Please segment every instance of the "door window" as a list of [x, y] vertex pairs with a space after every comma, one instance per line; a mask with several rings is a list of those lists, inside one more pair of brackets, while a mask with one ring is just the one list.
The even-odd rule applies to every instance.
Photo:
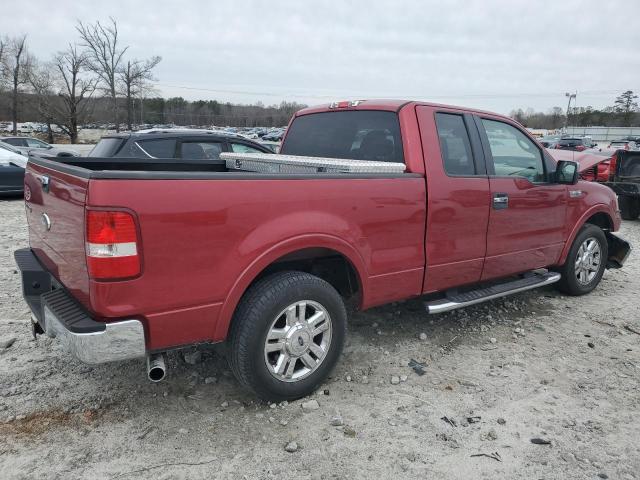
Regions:
[[545, 182], [545, 174], [542, 153], [538, 147], [523, 133], [518, 129], [504, 122], [481, 119], [488, 139], [493, 160], [495, 176], [517, 176], [524, 177], [533, 182]]
[[264, 152], [256, 148], [247, 145], [234, 143], [231, 143], [231, 150], [236, 153], [264, 153]]
[[7, 138], [2, 141], [11, 145], [23, 147], [23, 146], [27, 146], [25, 140], [21, 138]]
[[220, 160], [219, 156], [222, 151], [222, 144], [219, 142], [183, 142], [181, 145], [181, 156], [183, 159], [194, 160]]
[[436, 123], [443, 163], [446, 173], [450, 175], [463, 176], [472, 176], [476, 174], [469, 136], [462, 116], [456, 114], [436, 113]]

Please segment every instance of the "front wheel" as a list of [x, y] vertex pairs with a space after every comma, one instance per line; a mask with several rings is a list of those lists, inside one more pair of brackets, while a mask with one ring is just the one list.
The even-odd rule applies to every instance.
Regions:
[[562, 275], [561, 280], [556, 284], [559, 290], [567, 294], [576, 296], [589, 293], [598, 285], [603, 275], [608, 255], [608, 246], [605, 235], [602, 229], [592, 224], [585, 224], [574, 240], [564, 265], [559, 270]]
[[259, 280], [244, 295], [235, 313], [230, 338], [230, 362], [233, 373], [242, 385], [251, 389], [261, 398], [272, 401], [293, 400], [312, 393], [332, 370], [342, 350], [346, 331], [346, 310], [340, 294], [327, 282], [306, 272], [289, 271], [277, 273]]

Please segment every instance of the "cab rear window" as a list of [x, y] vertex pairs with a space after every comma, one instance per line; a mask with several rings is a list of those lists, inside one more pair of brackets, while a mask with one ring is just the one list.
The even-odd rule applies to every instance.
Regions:
[[304, 156], [393, 162], [404, 163], [404, 159], [398, 117], [395, 112], [381, 111], [333, 111], [299, 116], [294, 120], [289, 128], [280, 152], [284, 154]]

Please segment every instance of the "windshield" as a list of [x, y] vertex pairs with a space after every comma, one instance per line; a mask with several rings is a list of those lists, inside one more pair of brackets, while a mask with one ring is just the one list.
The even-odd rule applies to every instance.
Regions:
[[296, 118], [291, 125], [280, 150], [281, 154], [318, 157], [367, 160], [404, 163], [403, 152], [398, 116], [395, 112], [381, 111], [366, 111], [335, 111], [304, 115]]

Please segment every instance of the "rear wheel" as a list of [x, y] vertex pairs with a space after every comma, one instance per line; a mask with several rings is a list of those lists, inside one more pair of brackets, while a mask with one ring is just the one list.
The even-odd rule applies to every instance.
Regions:
[[619, 204], [621, 215], [624, 220], [633, 220], [637, 219], [640, 214], [640, 198], [631, 197], [627, 196], [619, 196]]
[[291, 271], [277, 273], [260, 280], [246, 292], [236, 311], [230, 336], [230, 362], [232, 370], [240, 383], [256, 392], [263, 399], [273, 401], [290, 400], [302, 397], [314, 391], [332, 370], [341, 352], [346, 332], [346, 311], [341, 296], [329, 283], [308, 273]]
[[556, 284], [559, 290], [570, 295], [583, 295], [592, 291], [599, 283], [603, 275], [608, 255], [608, 246], [605, 235], [602, 229], [592, 224], [585, 224], [574, 240], [565, 263], [560, 270], [563, 278]]

